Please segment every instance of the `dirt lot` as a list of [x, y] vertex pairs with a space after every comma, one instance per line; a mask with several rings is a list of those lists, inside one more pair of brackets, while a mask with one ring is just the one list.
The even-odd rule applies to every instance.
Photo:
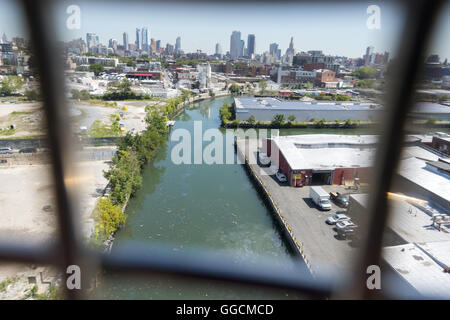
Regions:
[[[0, 212], [0, 237], [9, 240], [17, 240], [33, 242], [51, 240], [55, 237], [55, 227], [57, 222], [53, 184], [50, 171], [51, 165], [23, 165], [19, 166], [0, 168], [0, 203], [2, 204]], [[108, 165], [107, 161], [87, 161], [79, 163], [77, 171], [79, 173], [74, 181], [79, 187], [79, 219], [84, 237], [88, 236], [93, 227], [93, 222], [91, 214], [95, 206], [96, 200], [106, 185], [107, 181], [103, 176], [103, 170], [107, 169]], [[0, 284], [5, 281], [10, 281], [7, 292], [0, 292], [0, 299], [12, 299], [23, 298], [30, 289], [27, 277], [39, 275], [41, 271], [49, 277], [52, 272], [48, 268], [13, 264], [2, 264], [0, 268]], [[47, 212], [42, 209], [46, 205], [51, 205], [52, 210]], [[41, 289], [40, 277], [37, 277], [37, 285]]]

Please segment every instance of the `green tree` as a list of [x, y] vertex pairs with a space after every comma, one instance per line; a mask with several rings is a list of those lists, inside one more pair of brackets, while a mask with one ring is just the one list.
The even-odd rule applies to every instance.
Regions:
[[254, 125], [256, 122], [255, 118], [252, 114], [248, 119], [247, 122], [252, 125]]
[[97, 76], [101, 73], [104, 72], [104, 66], [100, 64], [91, 64], [89, 68], [89, 69], [92, 73], [93, 71], [96, 77]]
[[312, 87], [311, 83], [308, 81], [307, 84], [307, 89], [311, 89]]
[[122, 225], [126, 222], [126, 215], [122, 211], [120, 206], [115, 205], [107, 198], [100, 198], [98, 201], [93, 213], [96, 223], [95, 238], [102, 240], [106, 239]]
[[238, 85], [233, 83], [229, 88], [229, 91], [233, 94], [237, 94], [241, 92], [241, 87]]
[[35, 101], [40, 100], [39, 94], [34, 90], [25, 90], [24, 94], [26, 97], [28, 101]]
[[362, 80], [365, 79], [371, 79], [375, 78], [378, 72], [378, 70], [374, 68], [370, 67], [361, 67], [352, 74]]
[[272, 121], [271, 120], [271, 125], [275, 127], [279, 127], [282, 126], [285, 120], [285, 116], [282, 114], [275, 114]]
[[21, 77], [17, 76], [7, 76], [2, 80], [0, 90], [0, 94], [7, 96], [11, 95], [15, 93], [21, 89], [23, 85], [23, 81]]
[[288, 118], [288, 121], [292, 123], [293, 122], [297, 119], [296, 118], [294, 115], [290, 115]]
[[262, 95], [267, 87], [267, 82], [265, 81], [261, 81], [260, 80], [259, 85], [261, 89], [261, 93]]
[[114, 205], [122, 205], [127, 201], [130, 196], [134, 195], [141, 185], [142, 181], [142, 177], [140, 175], [140, 164], [136, 153], [129, 151], [119, 150], [112, 160], [112, 163], [108, 171], [103, 174], [109, 181], [111, 185], [111, 193], [110, 197], [111, 201]]

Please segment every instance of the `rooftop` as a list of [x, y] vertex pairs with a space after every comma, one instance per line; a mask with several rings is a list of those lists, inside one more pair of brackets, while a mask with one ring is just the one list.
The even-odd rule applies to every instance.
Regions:
[[[390, 214], [388, 224], [389, 228], [393, 230], [397, 234], [404, 240], [409, 243], [416, 243], [440, 241], [450, 241], [450, 234], [444, 231], [440, 231], [436, 228], [432, 226], [432, 214], [444, 214], [449, 213], [442, 209], [437, 207], [432, 204], [428, 204], [423, 201], [415, 202], [412, 197], [410, 201], [406, 201], [400, 194], [400, 197], [391, 196], [389, 202]], [[365, 206], [368, 200], [368, 194], [353, 194], [349, 196], [354, 199], [359, 203]]]
[[[439, 196], [444, 199], [450, 199], [450, 180], [448, 176], [441, 174], [432, 171], [427, 168], [427, 161], [416, 157], [410, 157], [412, 158], [403, 159], [400, 166], [398, 170], [398, 174], [410, 181], [422, 187]], [[436, 161], [437, 156], [435, 159], [428, 159], [426, 160]]]
[[282, 110], [309, 110], [332, 111], [344, 111], [367, 110], [376, 110], [381, 108], [381, 106], [374, 103], [366, 103], [344, 102], [339, 103], [339, 104], [327, 102], [315, 102], [315, 103], [304, 101], [287, 101], [274, 98], [235, 98], [236, 111], [248, 109], [261, 109]]
[[450, 241], [439, 241], [417, 244], [410, 243], [403, 245], [391, 247], [387, 247], [383, 249], [383, 255], [384, 259], [395, 271], [421, 294], [444, 298], [450, 298], [450, 274], [443, 272], [444, 265], [450, 266]]
[[306, 135], [282, 136], [273, 139], [282, 153], [288, 163], [293, 170], [310, 169], [322, 170], [338, 168], [363, 167], [370, 167], [374, 159], [375, 145], [377, 141], [377, 136], [373, 135], [340, 135], [318, 134]]

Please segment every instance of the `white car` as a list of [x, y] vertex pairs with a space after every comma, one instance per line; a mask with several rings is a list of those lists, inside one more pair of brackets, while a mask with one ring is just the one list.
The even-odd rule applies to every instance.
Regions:
[[265, 153], [261, 153], [260, 151], [259, 156], [259, 160], [262, 166], [263, 165], [269, 165], [271, 164], [271, 160], [269, 156]]
[[276, 174], [277, 179], [281, 182], [286, 182], [287, 180], [287, 179], [285, 175], [285, 174], [278, 172]]
[[357, 228], [357, 225], [352, 222], [353, 221], [348, 220], [344, 220], [336, 223], [336, 228], [339, 230], [353, 229]]
[[350, 219], [351, 218], [344, 214], [337, 214], [328, 218], [327, 217], [326, 223], [332, 225], [337, 224], [338, 222], [350, 220]]

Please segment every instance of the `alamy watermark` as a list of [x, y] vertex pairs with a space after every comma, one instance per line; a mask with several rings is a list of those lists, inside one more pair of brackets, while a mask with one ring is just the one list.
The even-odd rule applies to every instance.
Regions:
[[188, 129], [179, 128], [174, 130], [171, 135], [170, 140], [175, 143], [171, 150], [170, 157], [172, 162], [177, 165], [186, 164], [193, 164], [197, 165], [204, 164], [210, 165], [217, 164], [242, 164], [246, 162], [250, 164], [261, 164], [261, 156], [266, 160], [270, 157], [271, 164], [277, 166], [279, 154], [275, 148], [274, 144], [267, 142], [271, 139], [277, 138], [279, 134], [279, 130], [256, 129], [229, 129], [225, 130], [225, 134], [220, 130], [216, 128], [210, 128], [203, 131], [202, 121], [194, 121], [193, 126], [193, 136]]
[[381, 10], [379, 6], [377, 5], [369, 5], [366, 10], [366, 12], [368, 16], [366, 21], [366, 25], [368, 29], [381, 29]]

